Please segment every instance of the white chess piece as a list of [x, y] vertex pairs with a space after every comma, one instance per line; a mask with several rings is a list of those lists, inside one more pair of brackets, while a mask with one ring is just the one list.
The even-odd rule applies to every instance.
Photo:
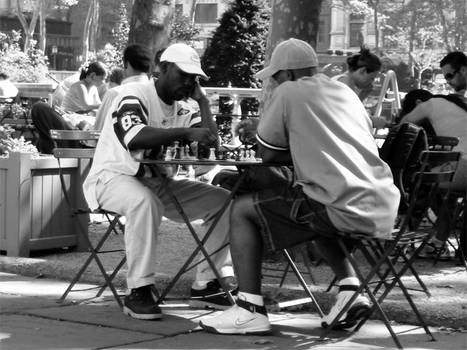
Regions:
[[256, 161], [255, 155], [255, 151], [254, 150], [250, 150], [250, 155], [249, 160], [252, 161]]
[[174, 141], [173, 152], [173, 159], [180, 159], [180, 152], [179, 141]]
[[208, 159], [211, 160], [216, 160], [215, 149], [216, 148], [210, 148], [210, 154]]
[[172, 151], [171, 147], [167, 147], [167, 148], [164, 160], [167, 161], [169, 161], [173, 159], [172, 156]]

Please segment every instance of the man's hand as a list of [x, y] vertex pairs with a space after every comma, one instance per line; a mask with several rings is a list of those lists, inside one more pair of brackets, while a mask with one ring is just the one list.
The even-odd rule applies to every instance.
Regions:
[[245, 144], [256, 144], [256, 135], [257, 127], [259, 122], [259, 118], [249, 118], [241, 121], [239, 123], [236, 127], [236, 130], [235, 130], [238, 135], [241, 142]]
[[187, 137], [188, 141], [196, 141], [201, 142], [207, 144], [215, 144], [217, 140], [217, 136], [212, 134], [212, 132], [207, 128], [190, 128], [188, 129], [187, 130]]
[[206, 93], [199, 83], [199, 79], [197, 78], [194, 86], [193, 91], [190, 97], [194, 100], [199, 103], [203, 98], [205, 98], [207, 99]]

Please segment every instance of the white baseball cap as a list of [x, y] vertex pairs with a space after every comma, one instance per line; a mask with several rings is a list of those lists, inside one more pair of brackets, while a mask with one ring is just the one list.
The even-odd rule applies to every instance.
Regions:
[[171, 45], [165, 49], [160, 58], [160, 62], [170, 62], [174, 63], [183, 71], [190, 74], [196, 74], [208, 80], [208, 77], [201, 68], [200, 59], [198, 53], [191, 47], [185, 44], [181, 43], [176, 43]]
[[318, 60], [317, 55], [313, 48], [305, 41], [294, 38], [291, 38], [278, 44], [272, 52], [271, 59], [268, 66], [256, 73], [256, 78], [263, 80], [270, 77], [281, 70], [298, 69], [318, 66]]

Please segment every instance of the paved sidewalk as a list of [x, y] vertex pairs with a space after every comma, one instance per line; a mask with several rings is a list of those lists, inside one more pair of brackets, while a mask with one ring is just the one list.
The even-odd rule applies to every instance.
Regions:
[[[66, 286], [65, 282], [50, 279], [26, 277], [14, 274], [0, 273], [0, 350], [99, 349], [350, 349], [393, 349], [394, 344], [384, 324], [378, 321], [370, 321], [357, 333], [351, 336], [345, 332], [334, 332], [331, 339], [319, 343], [320, 327], [320, 320], [315, 314], [303, 313], [274, 312], [269, 315], [273, 325], [273, 333], [267, 336], [228, 336], [208, 334], [196, 327], [200, 318], [210, 316], [212, 311], [191, 309], [183, 305], [164, 307], [163, 311], [165, 315], [162, 321], [142, 321], [133, 319], [123, 314], [111, 296], [107, 295], [98, 299], [90, 299], [85, 302], [76, 302], [91, 296], [90, 291], [72, 294], [76, 299], [63, 304], [56, 302]], [[395, 329], [404, 347], [408, 349], [450, 349], [459, 350], [467, 348], [467, 333], [451, 332], [437, 328], [431, 328], [438, 341], [431, 342], [421, 329], [408, 325], [395, 325]]]

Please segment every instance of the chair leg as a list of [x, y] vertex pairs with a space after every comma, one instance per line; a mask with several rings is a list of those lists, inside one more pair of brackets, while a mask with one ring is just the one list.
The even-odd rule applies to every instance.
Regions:
[[294, 272], [301, 285], [320, 315], [320, 317], [324, 317], [324, 314], [317, 301], [312, 293], [309, 288], [301, 273], [297, 267], [287, 249], [283, 249], [283, 253], [286, 258], [288, 262], [288, 267], [290, 266]]
[[343, 250], [346, 256], [355, 270], [357, 275], [361, 282], [361, 286], [359, 288], [349, 300], [332, 322], [324, 331], [319, 338], [324, 339], [332, 330], [342, 316], [350, 307], [359, 294], [364, 290], [367, 292], [374, 305], [372, 310], [377, 309], [381, 315], [384, 323], [389, 331], [394, 342], [398, 348], [402, 349], [402, 346], [397, 336], [392, 328], [388, 319], [385, 313], [382, 309], [378, 301], [367, 284], [372, 280], [372, 279], [379, 269], [381, 265], [389, 255], [389, 252], [386, 252], [371, 270], [366, 277], [363, 276], [359, 268], [359, 266], [348, 250], [344, 242], [340, 239], [338, 239], [338, 243]]
[[79, 280], [90, 264], [94, 260], [98, 266], [101, 273], [105, 280], [105, 285], [110, 288], [116, 300], [120, 307], [123, 306], [119, 296], [108, 275], [101, 261], [98, 256], [99, 251], [107, 239], [109, 235], [113, 232], [115, 224], [115, 220], [119, 220], [116, 217], [110, 224], [103, 236], [99, 241], [95, 248], [93, 246], [88, 235], [78, 222], [80, 226], [80, 234], [82, 235], [90, 250], [90, 254], [78, 272], [72, 280], [63, 295], [59, 298], [59, 302], [63, 302], [72, 289]]

